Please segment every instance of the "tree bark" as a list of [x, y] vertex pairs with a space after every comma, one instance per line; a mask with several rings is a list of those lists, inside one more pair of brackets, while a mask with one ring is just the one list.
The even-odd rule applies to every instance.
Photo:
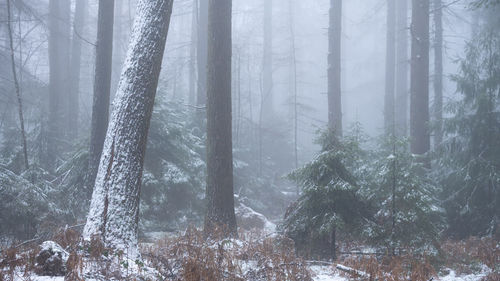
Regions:
[[395, 48], [396, 36], [396, 4], [395, 0], [387, 0], [387, 27], [386, 50], [386, 58], [385, 81], [384, 115], [384, 126], [386, 135], [394, 135], [395, 123], [395, 66], [396, 52]]
[[337, 136], [342, 137], [342, 110], [341, 87], [341, 47], [342, 13], [342, 0], [330, 0], [329, 25], [329, 30], [328, 34], [329, 40], [328, 69], [328, 125], [329, 129], [334, 131]]
[[96, 48], [96, 60], [95, 67], [94, 90], [91, 127], [89, 158], [89, 170], [87, 186], [89, 187], [93, 186], [97, 175], [99, 163], [108, 125], [112, 68], [113, 33], [114, 11], [114, 0], [100, 0], [98, 12], [98, 26]]
[[397, 43], [396, 83], [395, 112], [396, 136], [401, 137], [407, 137], [408, 109], [408, 62], [409, 64], [408, 55], [408, 18], [407, 20], [408, 12], [408, 0], [397, 0]]
[[139, 256], [137, 239], [138, 235], [139, 201], [144, 158], [149, 127], [165, 46], [172, 9], [173, 0], [140, 0], [137, 5], [136, 17], [128, 51], [122, 72], [116, 96], [110, 125], [107, 133], [89, 213], [83, 234], [87, 240], [95, 236], [100, 237], [107, 247], [122, 251], [133, 259]]
[[231, 59], [232, 51], [231, 28], [231, 20], [232, 0], [209, 0], [208, 27], [207, 86], [207, 181], [206, 194], [207, 206], [204, 225], [204, 234], [210, 236], [214, 230], [222, 231], [225, 236], [236, 235], [236, 222], [234, 209], [232, 148], [231, 109]]
[[442, 14], [442, 0], [434, 0], [434, 22], [435, 32], [434, 55], [434, 66], [435, 70], [434, 85], [434, 116], [436, 124], [434, 135], [434, 146], [436, 150], [441, 143], [443, 138], [442, 123], [443, 125], [443, 37]]
[[68, 116], [67, 120], [68, 124], [68, 138], [70, 141], [75, 140], [78, 136], [79, 99], [79, 90], [80, 80], [82, 39], [79, 37], [83, 36], [83, 31], [85, 23], [87, 4], [87, 0], [76, 0], [75, 8], [75, 12], [73, 24], [73, 32], [71, 44], [72, 44], [71, 49], [70, 84], [70, 88], [68, 100]]
[[418, 155], [424, 154], [429, 151], [430, 147], [429, 118], [429, 0], [412, 0], [412, 24], [411, 28], [412, 36], [411, 61], [411, 77], [410, 124], [411, 152]]

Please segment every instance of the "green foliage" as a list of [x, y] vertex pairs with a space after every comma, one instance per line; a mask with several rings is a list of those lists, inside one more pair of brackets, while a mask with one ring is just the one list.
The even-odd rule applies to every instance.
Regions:
[[369, 185], [361, 191], [364, 198], [372, 203], [377, 211], [374, 216], [376, 223], [367, 226], [363, 231], [373, 244], [386, 247], [391, 250], [401, 248], [423, 249], [424, 246], [429, 246], [439, 238], [439, 234], [444, 225], [443, 212], [437, 198], [440, 191], [430, 176], [429, 172], [419, 158], [408, 151], [408, 143], [404, 140], [400, 140], [392, 138], [383, 139], [380, 149], [372, 154], [373, 160], [370, 164], [372, 171], [366, 173], [372, 177], [368, 181]]
[[356, 183], [356, 179], [346, 167], [347, 162], [353, 161], [359, 148], [355, 142], [339, 142], [332, 132], [326, 132], [319, 137], [319, 142], [322, 146], [321, 152], [310, 162], [290, 174], [289, 178], [296, 182], [302, 189], [302, 194], [296, 203], [288, 210], [282, 227], [287, 234], [299, 244], [305, 244], [312, 240], [328, 237], [335, 229], [348, 230], [361, 225], [369, 215], [368, 209], [364, 202], [360, 200], [358, 192], [359, 188]]
[[145, 169], [141, 194], [141, 218], [143, 226], [149, 229], [159, 229], [178, 228], [180, 224], [199, 223], [202, 218], [204, 203], [205, 169], [204, 150], [204, 140], [194, 134], [191, 128], [189, 111], [182, 104], [158, 100], [155, 106], [151, 122], [145, 161]]
[[282, 227], [286, 233], [300, 245], [330, 234], [335, 229], [348, 234], [352, 238], [365, 239], [371, 244], [389, 249], [404, 248], [423, 249], [437, 240], [444, 223], [442, 210], [438, 207], [440, 203], [437, 199], [440, 190], [433, 182], [420, 160], [409, 153], [407, 142], [402, 140], [385, 139], [377, 149], [372, 150], [362, 149], [367, 143], [358, 125], [340, 142], [330, 133], [323, 133], [319, 139], [322, 149], [318, 156], [303, 167], [291, 173], [289, 177], [302, 187], [303, 193], [296, 203], [288, 210]]
[[59, 207], [56, 200], [57, 192], [45, 178], [46, 174], [40, 169], [34, 167], [22, 174], [18, 175], [7, 169], [0, 167], [0, 198], [2, 198], [2, 204], [0, 204], [0, 237], [6, 238], [27, 239], [31, 238], [36, 234], [43, 232], [43, 228], [50, 228], [54, 221], [62, 221], [61, 216], [63, 212]]
[[490, 20], [483, 26], [483, 30], [474, 41], [467, 46], [465, 58], [460, 61], [460, 73], [453, 78], [457, 85], [457, 90], [461, 95], [461, 99], [455, 102], [450, 103], [447, 108], [451, 116], [445, 122], [445, 129], [449, 139], [443, 144], [438, 157], [437, 166], [441, 168], [439, 172], [440, 179], [444, 187], [443, 195], [449, 223], [449, 235], [462, 238], [472, 235], [483, 235], [498, 232], [498, 227], [500, 223], [500, 33], [497, 27], [498, 18]]

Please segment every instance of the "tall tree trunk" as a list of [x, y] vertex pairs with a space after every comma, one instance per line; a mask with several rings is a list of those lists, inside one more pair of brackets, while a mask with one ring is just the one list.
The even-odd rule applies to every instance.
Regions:
[[[290, 58], [291, 68], [291, 74], [293, 82], [291, 83], [292, 91], [292, 97], [293, 127], [294, 137], [293, 141], [294, 147], [294, 168], [297, 169], [298, 167], [298, 102], [297, 65], [295, 29], [294, 8], [293, 1], [289, 0], [289, 15], [290, 41], [291, 39], [290, 50], [291, 54]], [[299, 195], [300, 191], [298, 185], [296, 189], [296, 194]]]
[[273, 43], [272, 22], [273, 4], [273, 0], [264, 0], [264, 20], [263, 29], [264, 39], [263, 48], [262, 75], [264, 100], [263, 105], [264, 105], [263, 112], [263, 119], [265, 122], [272, 121], [274, 107], [273, 102], [273, 58], [272, 53]]
[[120, 73], [123, 60], [124, 46], [127, 42], [124, 42], [124, 35], [123, 28], [125, 23], [123, 19], [124, 17], [124, 1], [123, 0], [119, 1], [115, 1], [115, 5], [113, 29], [113, 45], [112, 74], [111, 83], [110, 100], [112, 101], [117, 88], [120, 77]]
[[190, 105], [194, 105], [196, 96], [196, 57], [197, 35], [197, 31], [198, 25], [197, 27], [198, 17], [198, 0], [193, 0], [193, 5], [191, 25], [191, 38], [190, 49], [189, 72], [189, 92], [188, 101]]
[[68, 138], [70, 141], [75, 140], [78, 136], [79, 99], [79, 90], [80, 80], [82, 39], [86, 13], [87, 5], [87, 0], [76, 0], [75, 8], [75, 12], [73, 24], [73, 31], [71, 43], [72, 44], [71, 48], [70, 85], [70, 89], [68, 99], [68, 115], [67, 119], [68, 125]]
[[395, 47], [396, 37], [396, 0], [387, 0], [387, 27], [386, 50], [386, 58], [385, 81], [384, 117], [384, 126], [386, 135], [394, 135], [395, 121], [395, 71], [396, 63], [395, 65], [396, 53]]
[[21, 139], [23, 146], [23, 152], [25, 165], [25, 169], [28, 170], [29, 168], [29, 164], [27, 148], [27, 143], [24, 123], [23, 108], [20, 86], [18, 81], [16, 68], [15, 61], [15, 53], [13, 41], [12, 23], [11, 16], [11, 5], [10, 0], [6, 0], [7, 4], [7, 27], [8, 31], [7, 31], [9, 39], [9, 45], [11, 60], [11, 65], [14, 84], [16, 93], [18, 108], [18, 114], [20, 123], [21, 133]]
[[89, 172], [87, 180], [87, 185], [90, 189], [94, 184], [98, 170], [102, 150], [108, 127], [108, 122], [109, 110], [112, 67], [113, 33], [114, 11], [114, 0], [100, 0], [98, 14], [98, 26], [96, 46], [96, 60], [95, 67], [94, 90], [92, 114], [90, 142], [89, 159]]
[[208, 21], [208, 4], [209, 0], [199, 0], [199, 11], [198, 22], [197, 51], [197, 62], [198, 72], [197, 95], [197, 99], [196, 104], [199, 106], [204, 106], [207, 101], [207, 45], [208, 39], [207, 35]]
[[232, 0], [208, 0], [209, 7], [208, 20], [207, 94], [207, 179], [206, 194], [207, 206], [204, 225], [204, 233], [209, 236], [215, 229], [222, 229], [225, 235], [236, 235], [236, 223], [234, 207], [233, 180], [233, 171], [231, 115], [231, 65], [232, 45], [231, 32]]
[[442, 14], [442, 0], [434, 0], [434, 22], [435, 32], [434, 55], [434, 66], [435, 70], [434, 85], [434, 116], [436, 124], [434, 135], [434, 144], [436, 150], [441, 143], [443, 138], [442, 122], [443, 124], [443, 37]]
[[71, 131], [72, 133], [73, 128], [69, 128], [70, 123], [66, 120], [69, 120], [73, 114], [68, 106], [71, 99], [71, 71], [69, 71], [71, 66], [71, 36], [72, 38], [71, 29], [71, 1], [67, 0], [68, 1], [59, 1], [60, 9], [59, 25], [60, 39], [59, 43], [61, 48], [58, 55], [61, 56], [61, 65], [60, 96], [62, 118], [61, 123], [62, 127], [61, 136], [62, 136], [61, 143], [61, 152], [68, 151], [71, 147], [72, 143], [69, 138]]
[[412, 21], [411, 32], [412, 36], [411, 59], [411, 85], [410, 124], [411, 152], [419, 155], [424, 154], [430, 150], [429, 115], [429, 0], [412, 0]]
[[408, 0], [396, 0], [397, 12], [397, 42], [396, 83], [395, 112], [396, 136], [401, 137], [407, 137], [408, 109], [408, 31]]
[[47, 158], [47, 166], [50, 171], [55, 171], [57, 164], [57, 159], [60, 152], [62, 133], [62, 128], [63, 110], [61, 101], [62, 95], [62, 91], [61, 86], [63, 78], [62, 57], [61, 55], [63, 47], [61, 43], [62, 32], [60, 27], [63, 23], [61, 21], [61, 12], [60, 3], [64, 0], [49, 0], [49, 15], [48, 19], [49, 35], [49, 93], [48, 119]]
[[140, 0], [137, 5], [136, 18], [127, 54], [117, 92], [111, 122], [107, 133], [89, 213], [83, 234], [85, 240], [97, 236], [102, 238], [106, 246], [122, 251], [133, 259], [139, 255], [137, 238], [138, 234], [139, 199], [144, 158], [148, 133], [164, 51], [172, 9], [173, 0]]
[[328, 125], [329, 129], [334, 131], [337, 136], [342, 137], [342, 110], [341, 87], [341, 52], [342, 8], [342, 0], [330, 0], [329, 23], [329, 29], [328, 36], [329, 40], [328, 69]]

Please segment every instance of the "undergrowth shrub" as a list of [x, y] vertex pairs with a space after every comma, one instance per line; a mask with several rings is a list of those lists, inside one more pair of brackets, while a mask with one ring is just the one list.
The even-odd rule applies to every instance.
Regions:
[[294, 244], [290, 239], [278, 237], [273, 238], [259, 239], [257, 235], [241, 235], [242, 239], [205, 240], [201, 231], [191, 228], [184, 235], [174, 238], [167, 238], [160, 240], [157, 244], [147, 247], [144, 254], [152, 267], [171, 280], [179, 280], [193, 281], [197, 280], [212, 281], [235, 280], [274, 280], [279, 281], [312, 280], [304, 261], [294, 255]]
[[405, 254], [407, 255], [395, 256], [386, 256], [379, 258], [372, 256], [366, 256], [348, 257], [342, 263], [368, 275], [368, 280], [405, 281], [405, 280], [420, 281], [427, 281], [431, 279], [431, 277], [436, 276], [436, 272], [430, 261], [429, 256], [421, 255]]
[[473, 237], [468, 238], [470, 239], [458, 241], [450, 240], [444, 242], [441, 247], [443, 252], [446, 253], [445, 260], [445, 264], [446, 266], [455, 270], [459, 273], [476, 273], [480, 271], [483, 264], [492, 270], [492, 276], [499, 276], [500, 270], [500, 242], [494, 238], [486, 237], [481, 238]]

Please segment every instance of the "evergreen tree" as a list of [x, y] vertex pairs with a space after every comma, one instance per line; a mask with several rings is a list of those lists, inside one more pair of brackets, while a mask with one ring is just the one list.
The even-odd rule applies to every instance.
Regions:
[[443, 168], [439, 171], [439, 175], [443, 175], [445, 206], [449, 222], [448, 235], [463, 238], [472, 235], [482, 235], [498, 233], [500, 221], [500, 31], [500, 21], [498, 17], [500, 6], [482, 12], [487, 20], [482, 27], [482, 32], [467, 46], [465, 58], [460, 61], [460, 73], [452, 78], [457, 84], [457, 89], [461, 96], [460, 100], [449, 104], [447, 108], [452, 116], [445, 120], [445, 131], [448, 138], [445, 142], [438, 158], [439, 166]]

